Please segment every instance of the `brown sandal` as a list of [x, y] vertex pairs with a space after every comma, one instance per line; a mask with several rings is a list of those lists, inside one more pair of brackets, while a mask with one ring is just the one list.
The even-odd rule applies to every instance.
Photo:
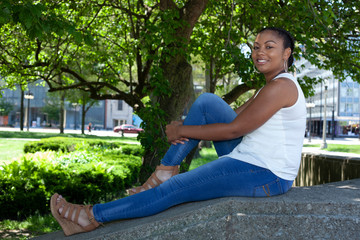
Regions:
[[[51, 197], [50, 206], [52, 214], [57, 221], [63, 229], [65, 235], [68, 236], [79, 233], [92, 231], [97, 228], [100, 224], [95, 219], [92, 215], [90, 211], [91, 205], [80, 205], [68, 203], [63, 197], [58, 204], [57, 199], [60, 195], [56, 193]], [[88, 217], [91, 224], [84, 227], [78, 224], [79, 217], [81, 209], [84, 209]], [[74, 221], [71, 220], [74, 212], [75, 210], [75, 216]], [[63, 210], [61, 214], [59, 212], [59, 208], [63, 207]], [[65, 213], [69, 210], [67, 218], [65, 218]]]
[[144, 191], [155, 187], [158, 186], [163, 183], [155, 174], [157, 170], [161, 170], [170, 171], [172, 172], [171, 177], [175, 176], [175, 175], [179, 174], [179, 165], [173, 166], [166, 166], [160, 165], [156, 167], [156, 169], [148, 179], [143, 185], [130, 190], [128, 192], [129, 195], [133, 195], [142, 192], [141, 190], [144, 189]]

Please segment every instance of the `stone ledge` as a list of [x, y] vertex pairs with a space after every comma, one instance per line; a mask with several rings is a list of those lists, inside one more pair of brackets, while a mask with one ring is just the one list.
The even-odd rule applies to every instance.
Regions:
[[[65, 238], [74, 240], [87, 239], [101, 239], [105, 240], [112, 239], [132, 240], [149, 239], [163, 240], [168, 239], [174, 240], [229, 239], [323, 239], [360, 239], [360, 179], [351, 180], [309, 187], [295, 187], [286, 194], [279, 196], [267, 198], [252, 198], [240, 197], [222, 198], [206, 201], [183, 204], [156, 215], [144, 218], [119, 221], [107, 224], [92, 232], [72, 236]], [[65, 239], [61, 231], [41, 236], [35, 239]]]

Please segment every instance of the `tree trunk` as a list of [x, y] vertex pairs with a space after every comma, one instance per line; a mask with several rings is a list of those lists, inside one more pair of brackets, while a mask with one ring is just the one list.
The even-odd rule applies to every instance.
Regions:
[[[169, 61], [164, 60], [170, 56], [162, 56], [163, 59], [162, 64], [163, 75], [169, 82], [172, 93], [170, 97], [165, 96], [156, 100], [160, 105], [161, 109], [167, 113], [166, 121], [169, 122], [172, 120], [179, 120], [181, 116], [193, 90], [191, 87], [191, 79], [192, 67], [188, 62], [185, 55], [180, 52], [186, 52], [186, 47], [189, 42], [194, 26], [205, 9], [208, 0], [188, 0], [184, 7], [178, 10], [180, 15], [179, 21], [183, 27], [178, 28], [175, 34], [174, 38], [176, 38], [179, 44], [174, 43], [168, 46], [168, 52], [178, 52], [178, 54], [172, 55]], [[140, 181], [143, 182], [148, 178], [155, 168], [160, 162], [160, 158], [164, 155], [158, 149], [152, 150], [146, 149], [143, 161], [143, 165], [140, 172]], [[176, 9], [176, 3], [171, 0], [161, 0], [160, 5], [162, 10], [171, 9]], [[176, 46], [184, 46], [180, 49]], [[187, 24], [183, 24], [184, 21]]]
[[60, 124], [59, 128], [60, 130], [60, 134], [64, 134], [64, 130], [65, 114], [65, 106], [64, 108], [65, 102], [65, 92], [63, 91], [61, 92], [60, 101]]
[[23, 131], [24, 125], [24, 92], [22, 88], [22, 86], [20, 86], [21, 88], [21, 93], [20, 108], [20, 131]]
[[86, 103], [84, 104], [82, 104], [82, 118], [81, 122], [82, 120], [81, 127], [81, 133], [84, 134], [85, 134], [85, 123], [86, 111], [85, 106], [86, 108]]

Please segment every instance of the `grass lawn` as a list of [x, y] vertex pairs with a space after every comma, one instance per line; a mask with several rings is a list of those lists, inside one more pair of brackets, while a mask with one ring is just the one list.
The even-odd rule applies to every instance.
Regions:
[[214, 148], [202, 148], [200, 151], [200, 158], [197, 158], [193, 159], [189, 168], [189, 170], [190, 170], [194, 169], [198, 167], [214, 160], [218, 158], [217, 154]]
[[[326, 149], [323, 150], [334, 152], [344, 152], [349, 153], [360, 154], [360, 145], [354, 145], [336, 144], [328, 144]], [[320, 148], [320, 144], [304, 144], [304, 147], [313, 147]]]
[[23, 150], [24, 144], [30, 141], [31, 140], [25, 139], [6, 139], [0, 138], [0, 165], [3, 163], [8, 163], [19, 157], [23, 154]]

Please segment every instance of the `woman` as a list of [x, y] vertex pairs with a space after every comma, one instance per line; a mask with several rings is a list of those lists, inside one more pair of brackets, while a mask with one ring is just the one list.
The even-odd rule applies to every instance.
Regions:
[[[131, 196], [108, 203], [91, 206], [81, 206], [68, 203], [59, 194], [54, 194], [51, 200], [51, 211], [67, 235], [94, 230], [100, 223], [122, 219], [149, 216], [181, 203], [230, 196], [247, 196], [258, 197], [278, 195], [286, 192], [290, 189], [297, 174], [300, 162], [306, 116], [305, 100], [299, 85], [293, 76], [287, 72], [287, 68], [293, 64], [293, 56], [294, 42], [289, 33], [284, 30], [276, 28], [265, 28], [257, 35], [252, 52], [252, 58], [257, 70], [264, 74], [266, 81], [266, 85], [243, 105], [234, 111], [220, 98], [212, 94], [203, 94], [196, 100], [184, 122], [173, 122], [167, 126], [166, 133], [169, 141], [173, 144], [163, 158], [160, 165], [144, 185], [130, 191]], [[214, 141], [214, 145], [219, 156], [218, 159], [188, 172], [178, 175], [178, 166], [193, 147], [197, 145], [200, 139]]]

